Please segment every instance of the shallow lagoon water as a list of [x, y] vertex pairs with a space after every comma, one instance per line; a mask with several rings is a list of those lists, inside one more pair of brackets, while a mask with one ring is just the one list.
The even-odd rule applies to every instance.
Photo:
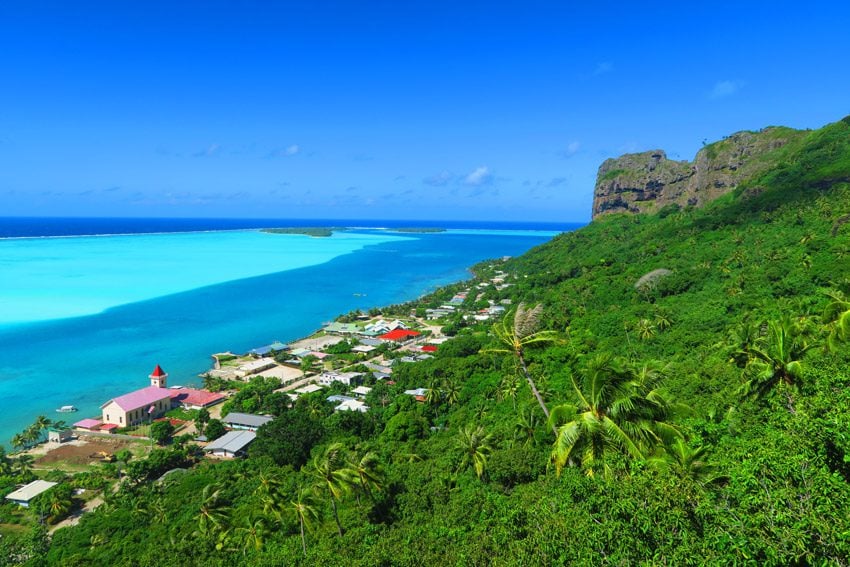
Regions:
[[[36, 239], [44, 246], [40, 258], [50, 258], [50, 247], [64, 248], [64, 241], [89, 240], [97, 248], [99, 240], [125, 239], [117, 249], [133, 261], [131, 275], [120, 275], [112, 255], [89, 256], [87, 270], [77, 270], [77, 284], [66, 287], [68, 275], [45, 270], [38, 276], [60, 282], [47, 304], [53, 309], [79, 290], [114, 287], [109, 278], [128, 283], [127, 288], [102, 293], [109, 299], [84, 305], [90, 315], [43, 320], [48, 311], [35, 293], [15, 298], [5, 286], [2, 299], [12, 302], [19, 313], [27, 313], [27, 301], [37, 321], [0, 324], [0, 442], [4, 442], [40, 414], [73, 420], [98, 413], [99, 405], [112, 397], [143, 386], [155, 364], [161, 364], [170, 374], [170, 385], [198, 383], [197, 375], [210, 367], [212, 353], [227, 350], [241, 352], [279, 340], [285, 342], [304, 336], [341, 313], [411, 300], [437, 287], [468, 277], [468, 267], [482, 259], [518, 254], [553, 237], [553, 232], [511, 233], [483, 231], [405, 234], [360, 229], [340, 234], [338, 239], [252, 233], [222, 233], [158, 235], [159, 254], [136, 251], [135, 247], [148, 248], [150, 236], [101, 237], [93, 239]], [[294, 251], [301, 245], [318, 247], [315, 255], [300, 250], [301, 265], [268, 259], [277, 251], [243, 244], [257, 237], [265, 242], [284, 242]], [[201, 265], [204, 278], [209, 273], [239, 275], [236, 279], [193, 287], [196, 267]], [[82, 410], [75, 414], [56, 414], [53, 409], [70, 403]], [[215, 255], [203, 256], [211, 243], [205, 239], [221, 240]], [[123, 302], [131, 294], [152, 294], [142, 301]], [[253, 266], [269, 269], [268, 273], [246, 277]], [[3, 274], [10, 268], [26, 274], [27, 270], [11, 263], [3, 264]], [[158, 296], [170, 286], [181, 292]], [[232, 239], [240, 245], [231, 248], [222, 244]], [[104, 281], [84, 283], [95, 274]], [[239, 264], [240, 269], [224, 273], [228, 266]], [[172, 279], [166, 285], [150, 279]]]

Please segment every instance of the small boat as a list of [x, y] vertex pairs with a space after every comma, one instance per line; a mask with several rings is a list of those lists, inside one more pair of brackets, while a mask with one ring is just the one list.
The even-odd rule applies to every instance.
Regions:
[[78, 410], [79, 409], [72, 405], [65, 405], [58, 408], [54, 411], [61, 413], [68, 413], [77, 412]]

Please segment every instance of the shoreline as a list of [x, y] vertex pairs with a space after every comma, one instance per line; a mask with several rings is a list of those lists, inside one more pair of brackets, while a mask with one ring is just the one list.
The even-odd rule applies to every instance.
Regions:
[[[442, 288], [465, 281], [474, 276], [474, 272], [476, 265], [483, 261], [497, 259], [503, 254], [516, 255], [533, 246], [539, 245], [549, 239], [541, 234], [539, 238], [531, 240], [521, 238], [506, 248], [494, 245], [486, 256], [472, 255], [466, 259], [461, 268], [452, 280], [442, 280], [436, 277], [431, 285], [423, 286], [418, 292], [405, 297], [396, 295], [397, 288], [391, 286], [385, 290], [383, 282], [379, 282], [376, 287], [360, 288], [354, 287], [355, 291], [368, 291], [368, 300], [358, 297], [352, 298], [349, 293], [347, 302], [341, 297], [327, 305], [336, 307], [333, 311], [317, 316], [310, 316], [313, 310], [303, 310], [297, 309], [290, 312], [294, 319], [301, 322], [299, 325], [282, 324], [275, 319], [274, 326], [268, 326], [272, 319], [266, 315], [260, 316], [260, 329], [262, 333], [250, 333], [248, 337], [243, 331], [246, 325], [236, 324], [229, 326], [221, 341], [209, 339], [204, 335], [218, 335], [218, 333], [198, 333], [202, 340], [191, 342], [189, 356], [159, 358], [168, 365], [178, 382], [190, 386], [198, 387], [201, 383], [199, 376], [214, 368], [214, 361], [212, 354], [229, 350], [246, 354], [252, 350], [278, 340], [289, 343], [314, 337], [323, 330], [325, 324], [348, 312], [352, 309], [359, 309], [365, 313], [373, 307], [379, 307], [383, 310], [395, 306], [414, 303]], [[65, 417], [69, 415], [59, 416], [53, 414], [53, 409], [63, 404], [73, 404], [81, 409], [81, 413], [73, 415], [75, 418], [97, 413], [96, 406], [105, 400], [99, 398], [106, 396], [103, 388], [97, 388], [92, 391], [86, 388], [84, 383], [64, 385], [41, 404], [41, 407], [35, 407], [29, 412], [23, 412], [24, 408], [11, 413], [6, 428], [10, 437], [25, 427], [38, 415], [46, 415], [52, 419]], [[135, 370], [131, 370], [131, 374], [124, 373], [121, 379], [112, 378], [109, 382], [109, 391], [118, 395], [123, 383], [127, 389], [132, 389], [138, 374]], [[140, 329], [145, 329], [149, 326], [158, 332], [155, 323], [146, 324], [142, 321], [138, 323], [143, 325], [137, 328], [133, 322], [137, 317], [143, 315], [135, 311], [126, 313], [118, 323], [132, 324], [135, 333], [142, 337], [151, 337], [151, 334], [142, 333]], [[135, 360], [139, 357], [132, 354], [135, 350], [126, 351], [128, 344], [119, 349], [116, 345], [105, 349], [105, 354], [101, 357], [99, 351], [96, 360], [109, 363], [118, 351], [124, 351], [123, 357], [128, 360]], [[406, 276], [415, 277], [421, 270], [413, 260], [405, 260], [404, 268], [401, 273]], [[239, 317], [235, 307], [223, 311], [230, 321], [246, 320], [246, 317]], [[271, 313], [276, 308], [288, 308], [290, 301], [280, 301], [280, 306], [276, 303], [270, 304], [273, 310], [269, 312], [269, 304], [265, 304], [264, 312]], [[139, 342], [147, 352], [153, 349], [158, 352], [152, 339]], [[441, 246], [437, 240], [431, 240], [431, 244], [423, 245], [423, 249], [430, 249]], [[48, 331], [44, 331], [36, 337], [36, 342], [46, 339]], [[206, 347], [203, 351], [197, 353], [193, 352], [199, 349], [195, 346], [195, 342]], [[254, 233], [255, 229], [239, 229], [234, 232]], [[11, 348], [18, 343], [9, 343], [7, 351], [11, 353]], [[174, 340], [180, 339], [173, 333], [164, 335], [167, 338], [173, 335]], [[21, 353], [30, 352], [31, 348], [22, 348]], [[453, 270], [453, 262], [449, 262], [446, 267]], [[4, 445], [9, 447], [8, 439], [3, 439]], [[99, 375], [97, 384], [105, 381]], [[185, 309], [190, 309], [193, 304], [188, 304]], [[352, 267], [347, 264], [343, 264], [346, 269]], [[87, 337], [87, 332], [86, 336], [74, 342], [79, 342]], [[292, 335], [286, 331], [295, 331]], [[118, 324], [110, 320], [110, 324]], [[15, 340], [21, 338], [16, 335]], [[284, 339], [292, 337], [289, 341]], [[249, 293], [246, 297], [252, 297]], [[208, 297], [203, 301], [209, 301]], [[129, 364], [121, 366], [133, 366]], [[373, 262], [382, 261], [378, 259]], [[15, 420], [10, 419], [17, 416]], [[66, 421], [77, 421], [69, 419]], [[133, 339], [137, 338], [132, 334]], [[388, 317], [393, 315], [384, 315]]]

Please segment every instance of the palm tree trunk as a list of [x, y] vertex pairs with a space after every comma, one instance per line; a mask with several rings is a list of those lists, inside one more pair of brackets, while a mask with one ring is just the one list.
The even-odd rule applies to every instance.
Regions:
[[306, 557], [306, 542], [305, 538], [304, 519], [303, 515], [299, 515], [300, 525], [300, 532], [302, 544], [302, 548], [304, 556]]
[[335, 499], [331, 495], [331, 502], [335, 520], [338, 527], [338, 532], [340, 537], [344, 536], [340, 521], [338, 515]]
[[[539, 404], [548, 422], [550, 417], [550, 413], [529, 372], [523, 357], [522, 352], [518, 352], [518, 357], [524, 374], [532, 392]], [[553, 433], [557, 436], [557, 429], [553, 423], [552, 426]]]

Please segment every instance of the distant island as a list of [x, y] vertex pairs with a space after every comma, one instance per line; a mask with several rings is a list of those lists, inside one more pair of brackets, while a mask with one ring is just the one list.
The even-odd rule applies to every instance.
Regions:
[[446, 232], [446, 229], [442, 228], [432, 227], [408, 227], [404, 228], [394, 228], [389, 230], [394, 232], [411, 233], [437, 233]]
[[345, 227], [290, 227], [288, 228], [271, 228], [261, 229], [261, 232], [273, 234], [296, 234], [305, 235], [313, 237], [331, 237], [335, 231], [345, 230]]
[[[261, 229], [261, 232], [273, 234], [294, 234], [305, 235], [313, 237], [330, 237], [337, 231], [346, 230], [346, 227], [287, 227], [283, 228], [269, 228]], [[392, 232], [411, 233], [437, 233], [446, 232], [446, 228], [426, 227], [403, 227], [387, 229]]]

